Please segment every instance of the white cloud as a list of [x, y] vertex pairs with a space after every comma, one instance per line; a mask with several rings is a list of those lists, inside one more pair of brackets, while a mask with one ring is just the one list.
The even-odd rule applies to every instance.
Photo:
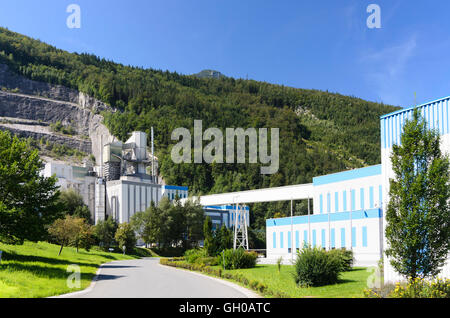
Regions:
[[404, 77], [406, 68], [411, 59], [415, 55], [417, 48], [417, 43], [416, 36], [414, 33], [409, 39], [399, 44], [384, 48], [378, 51], [372, 51], [363, 54], [359, 61], [363, 65], [362, 68], [366, 70], [364, 73], [364, 79], [370, 83], [382, 102], [399, 105], [402, 99], [400, 97], [402, 84], [408, 80]]

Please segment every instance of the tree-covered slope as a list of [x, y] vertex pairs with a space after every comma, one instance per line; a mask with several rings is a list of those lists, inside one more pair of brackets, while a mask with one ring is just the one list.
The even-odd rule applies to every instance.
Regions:
[[[191, 193], [206, 193], [232, 191], [309, 182], [313, 176], [380, 163], [380, 139], [379, 116], [394, 111], [398, 108], [338, 94], [314, 90], [299, 89], [250, 80], [236, 79], [228, 77], [214, 78], [201, 78], [165, 71], [126, 66], [91, 55], [66, 52], [25, 36], [0, 28], [0, 63], [8, 64], [13, 71], [31, 79], [62, 85], [77, 89], [109, 104], [121, 111], [114, 113], [105, 113], [105, 122], [112, 134], [123, 140], [127, 139], [127, 134], [135, 130], [150, 132], [150, 127], [155, 127], [156, 148], [160, 161], [160, 171], [167, 183], [190, 186]], [[260, 174], [259, 164], [174, 164], [170, 157], [170, 149], [176, 143], [169, 138], [174, 128], [185, 127], [192, 130], [194, 119], [203, 120], [203, 128], [216, 127], [225, 132], [226, 127], [280, 128], [280, 168], [277, 174], [264, 176]]]

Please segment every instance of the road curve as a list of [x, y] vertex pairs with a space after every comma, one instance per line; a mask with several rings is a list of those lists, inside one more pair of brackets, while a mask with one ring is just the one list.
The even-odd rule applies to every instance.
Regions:
[[115, 261], [102, 266], [95, 281], [87, 290], [61, 296], [67, 298], [241, 298], [258, 297], [257, 295], [239, 286], [217, 279], [191, 272], [160, 265], [158, 258], [144, 258], [144, 259], [125, 261]]

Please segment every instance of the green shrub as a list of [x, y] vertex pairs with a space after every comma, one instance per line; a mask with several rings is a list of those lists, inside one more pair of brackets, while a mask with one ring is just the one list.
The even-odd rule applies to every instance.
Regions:
[[312, 248], [310, 247], [306, 247], [298, 252], [298, 256], [295, 265], [294, 278], [297, 285], [304, 286], [322, 286], [337, 283], [340, 273], [342, 265], [339, 259], [329, 252], [317, 247]]
[[344, 249], [338, 249], [330, 250], [329, 252], [332, 256], [337, 258], [339, 261], [341, 265], [341, 271], [345, 272], [346, 271], [350, 271], [352, 268], [354, 260], [353, 256], [353, 252], [354, 251], [343, 248]]
[[187, 250], [184, 254], [184, 256], [187, 262], [193, 264], [200, 258], [204, 258], [208, 257], [208, 255], [206, 249], [190, 249], [192, 250]]
[[219, 264], [226, 269], [254, 268], [256, 265], [257, 254], [253, 252], [246, 252], [242, 247], [236, 250], [232, 249], [225, 250], [223, 255], [219, 255], [217, 258]]
[[202, 264], [206, 266], [214, 266], [218, 265], [218, 261], [217, 257], [200, 257], [196, 259], [195, 263], [200, 264]]

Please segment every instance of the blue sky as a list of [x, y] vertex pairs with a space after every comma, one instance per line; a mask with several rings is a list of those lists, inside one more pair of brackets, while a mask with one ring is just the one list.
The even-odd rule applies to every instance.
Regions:
[[[214, 69], [234, 78], [248, 78], [301, 88], [313, 88], [406, 107], [413, 105], [415, 91], [419, 103], [450, 95], [450, 36], [449, 1], [375, 0], [320, 0], [316, 1], [228, 0], [135, 0], [124, 1], [104, 0], [0, 0], [0, 25], [72, 52], [87, 52], [124, 64], [174, 71], [184, 74], [192, 74], [204, 69]], [[78, 4], [81, 9], [81, 29], [69, 29], [66, 25], [68, 14], [65, 9], [71, 4]], [[365, 9], [373, 2], [381, 7], [381, 29], [369, 29], [365, 22], [370, 15]]]

